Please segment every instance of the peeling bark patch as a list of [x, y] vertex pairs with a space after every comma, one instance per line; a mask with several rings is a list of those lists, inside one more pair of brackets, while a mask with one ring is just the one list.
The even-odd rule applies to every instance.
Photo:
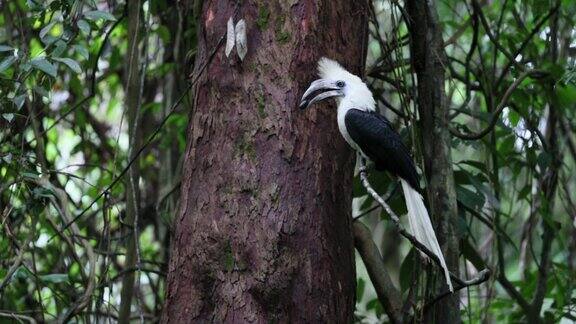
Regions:
[[208, 28], [213, 21], [215, 17], [215, 15], [212, 9], [213, 8], [209, 8], [207, 12], [205, 23], [205, 28], [208, 29]]

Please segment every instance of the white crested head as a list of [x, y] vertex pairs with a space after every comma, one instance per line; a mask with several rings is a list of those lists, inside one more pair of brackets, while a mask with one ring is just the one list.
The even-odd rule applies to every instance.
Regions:
[[365, 83], [357, 76], [349, 72], [345, 69], [337, 62], [323, 56], [318, 62], [318, 74], [323, 79], [334, 81], [334, 82], [343, 81], [345, 85], [342, 89], [344, 96], [335, 98], [337, 99], [339, 105], [353, 106], [358, 109], [375, 110], [375, 102], [371, 92]]
[[346, 70], [336, 61], [329, 59], [325, 57], [321, 57], [318, 62], [318, 74], [320, 78], [327, 79], [331, 79], [333, 80], [349, 78], [354, 78], [361, 82], [360, 78], [350, 73]]

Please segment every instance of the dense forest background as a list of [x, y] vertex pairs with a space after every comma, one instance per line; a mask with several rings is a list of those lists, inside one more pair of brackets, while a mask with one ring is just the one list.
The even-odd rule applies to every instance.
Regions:
[[[187, 139], [188, 121], [196, 110], [193, 88], [203, 70], [201, 65], [194, 74], [202, 1], [136, 0], [128, 2], [113, 0], [1, 0], [0, 11], [0, 322], [58, 322], [160, 321], [164, 304], [173, 221], [177, 214]], [[364, 76], [383, 114], [389, 118], [411, 148], [420, 171], [429, 170], [426, 151], [437, 138], [425, 128], [426, 112], [418, 108], [424, 95], [421, 80], [427, 65], [436, 63], [445, 77], [442, 105], [447, 113], [442, 128], [450, 135], [440, 144], [448, 154], [450, 171], [441, 178], [455, 194], [454, 216], [434, 213], [440, 241], [448, 246], [451, 269], [464, 279], [476, 278], [481, 270], [490, 269], [490, 277], [459, 291], [454, 301], [458, 318], [465, 322], [576, 322], [576, 135], [576, 30], [574, 26], [576, 2], [569, 0], [510, 1], [506, 0], [427, 1], [427, 20], [411, 19], [418, 11], [413, 2], [372, 0], [362, 14], [369, 21]], [[426, 312], [447, 299], [438, 285], [441, 273], [429, 263], [424, 263], [409, 242], [401, 238], [386, 214], [367, 194], [356, 175], [354, 179], [352, 211], [357, 238], [366, 233], [374, 244], [383, 271], [402, 312], [419, 321], [430, 317]], [[366, 268], [366, 254], [356, 254], [356, 321], [368, 324], [393, 320], [386, 294], [377, 293], [379, 284]], [[299, 31], [288, 29], [290, 18], [273, 13], [282, 7], [255, 2], [257, 19], [247, 19], [249, 39], [251, 30], [267, 30], [278, 44], [291, 44]], [[400, 216], [407, 211], [395, 180], [384, 174], [372, 173], [369, 180]], [[423, 57], [417, 45], [422, 28], [435, 31], [444, 53]], [[244, 139], [239, 142], [239, 155], [259, 159], [251, 141]], [[263, 95], [257, 97], [257, 115], [266, 120], [269, 107]], [[224, 58], [224, 47], [219, 45], [212, 54]], [[232, 257], [223, 262], [232, 269], [237, 266]], [[249, 54], [260, 49], [248, 47]]]

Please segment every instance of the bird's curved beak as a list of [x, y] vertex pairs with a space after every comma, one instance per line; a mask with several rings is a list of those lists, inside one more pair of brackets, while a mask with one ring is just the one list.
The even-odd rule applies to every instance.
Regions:
[[324, 79], [318, 79], [311, 83], [310, 87], [306, 91], [302, 97], [299, 107], [302, 110], [314, 104], [315, 103], [331, 97], [337, 97], [344, 96], [344, 92], [332, 81]]

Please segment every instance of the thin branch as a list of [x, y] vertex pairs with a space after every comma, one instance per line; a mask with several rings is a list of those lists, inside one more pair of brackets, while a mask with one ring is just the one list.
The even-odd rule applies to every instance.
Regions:
[[[505, 270], [502, 262], [500, 262], [499, 267], [496, 272], [495, 278], [500, 284], [508, 294], [522, 309], [526, 314], [530, 310], [530, 306], [528, 302], [520, 292], [516, 288], [507, 278], [505, 274]], [[482, 267], [486, 267], [486, 261], [481, 257], [479, 252], [472, 248], [469, 252], [473, 254], [473, 257], [466, 258], [478, 269]], [[498, 257], [500, 257], [500, 250], [501, 244], [498, 244]]]
[[[379, 205], [381, 204], [377, 204], [367, 209], [360, 214], [354, 217], [353, 218], [354, 221], [356, 221], [383, 206]], [[389, 202], [392, 198], [396, 192], [399, 187], [398, 183], [396, 183], [396, 184], [392, 190], [386, 198], [382, 198], [387, 202]]]
[[468, 27], [469, 23], [470, 25], [471, 20], [469, 17], [454, 33], [449, 39], [444, 42], [444, 47], [446, 47], [450, 45], [455, 44], [459, 38], [463, 35]]
[[492, 116], [488, 126], [484, 129], [476, 133], [464, 134], [453, 128], [449, 126], [450, 133], [455, 136], [462, 139], [467, 140], [477, 140], [482, 138], [486, 135], [492, 131], [496, 124], [503, 109], [507, 107], [507, 102], [512, 93], [516, 90], [523, 80], [530, 76], [535, 77], [541, 77], [547, 73], [539, 70], [529, 70], [522, 73], [510, 86], [506, 91]]
[[[76, 314], [88, 306], [91, 301], [92, 294], [95, 288], [96, 276], [96, 258], [91, 244], [85, 239], [80, 239], [80, 243], [84, 248], [85, 254], [88, 259], [89, 271], [86, 287], [82, 295], [68, 307], [67, 311], [63, 313], [59, 316], [58, 323], [66, 323]], [[51, 202], [65, 222], [69, 221], [71, 215], [67, 207], [68, 205], [68, 197], [65, 191], [55, 186], [49, 182], [47, 178], [41, 178], [37, 180], [37, 184], [52, 191], [55, 196], [50, 198]], [[80, 231], [78, 227], [75, 225], [71, 227], [73, 234], [79, 235]]]
[[559, 124], [561, 132], [564, 134], [564, 138], [567, 145], [571, 154], [573, 159], [576, 160], [576, 144], [573, 140], [572, 135], [573, 134], [568, 125], [568, 121], [566, 120], [560, 120], [558, 124]]
[[22, 263], [24, 257], [24, 253], [25, 253], [28, 246], [34, 237], [35, 235], [34, 229], [36, 225], [37, 221], [37, 217], [33, 217], [32, 225], [30, 228], [32, 229], [29, 234], [28, 238], [26, 239], [25, 243], [20, 246], [20, 250], [13, 264], [11, 265], [3, 279], [0, 283], [0, 294], [6, 286], [10, 281], [13, 275]]
[[[91, 81], [90, 91], [88, 95], [79, 101], [67, 111], [58, 118], [39, 135], [44, 135], [68, 116], [77, 109], [82, 106], [96, 95], [96, 74], [98, 70], [98, 63], [110, 36], [115, 29], [122, 22], [126, 15], [124, 10], [124, 14], [117, 19], [105, 35], [103, 41], [95, 58], [90, 79]], [[35, 136], [32, 140], [27, 143], [29, 145], [35, 141], [36, 137]]]
[[[372, 197], [372, 198], [378, 202], [389, 215], [393, 222], [399, 234], [400, 234], [410, 241], [414, 247], [426, 255], [440, 267], [442, 267], [439, 258], [424, 245], [417, 240], [414, 236], [404, 229], [400, 222], [399, 218], [391, 208], [378, 194], [372, 187], [368, 181], [366, 165], [364, 159], [360, 159], [361, 163], [360, 170], [360, 176], [362, 185]], [[450, 276], [453, 281], [460, 285], [466, 285], [466, 282], [454, 274], [450, 272]]]
[[34, 324], [37, 323], [35, 319], [29, 316], [18, 314], [10, 312], [6, 312], [2, 311], [1, 313], [0, 311], [0, 317], [12, 318], [12, 319], [20, 321], [23, 320], [25, 320], [29, 322]]
[[[489, 269], [484, 269], [479, 272], [475, 278], [462, 282], [462, 284], [458, 283], [456, 287], [454, 287], [454, 293], [468, 287], [479, 285], [485, 282], [489, 279], [491, 274]], [[447, 290], [434, 298], [424, 306], [424, 312], [426, 312], [436, 303], [446, 297], [453, 293]]]
[[[139, 126], [141, 112], [142, 92], [146, 69], [146, 58], [141, 61], [141, 57], [147, 58], [147, 42], [144, 42], [140, 54], [140, 34], [148, 32], [141, 26], [144, 22], [141, 10], [142, 0], [135, 0], [130, 2], [127, 15], [128, 33], [127, 41], [128, 47], [127, 56], [127, 79], [125, 83], [125, 108], [124, 112], [127, 116], [128, 122], [128, 159], [134, 159], [134, 153], [133, 149], [140, 146], [142, 130]], [[140, 187], [136, 185], [139, 181], [139, 163], [136, 163], [129, 168], [125, 184], [126, 192], [125, 222], [133, 226], [127, 234], [127, 239], [124, 266], [128, 268], [134, 267], [140, 268], [139, 224]], [[140, 288], [140, 271], [135, 271], [123, 277], [120, 293], [119, 322], [129, 322], [132, 302], [135, 290]], [[136, 297], [138, 313], [143, 314], [141, 304]], [[144, 322], [142, 317], [140, 323]]]
[[[548, 107], [549, 113], [547, 118], [546, 133], [545, 137], [549, 147], [549, 151], [553, 156], [551, 164], [547, 169], [543, 177], [539, 177], [539, 185], [542, 195], [537, 196], [539, 205], [552, 214], [558, 183], [558, 178], [562, 162], [563, 152], [559, 150], [558, 130], [558, 126], [560, 119], [558, 109], [551, 99]], [[557, 234], [557, 229], [546, 217], [542, 217], [542, 225], [543, 229], [540, 262], [538, 266], [538, 275], [536, 283], [536, 287], [531, 305], [532, 311], [530, 315], [539, 319], [544, 300], [548, 286], [548, 277], [550, 273], [551, 263], [551, 250], [554, 239]], [[558, 23], [559, 15], [554, 13], [550, 26], [550, 53], [552, 62], [556, 63], [558, 60]], [[561, 0], [556, 0], [556, 9], [560, 6]], [[546, 203], [542, 202], [544, 199]]]
[[[206, 63], [201, 67], [197, 75], [194, 76], [192, 81], [182, 93], [182, 94], [174, 103], [166, 115], [148, 139], [134, 155], [127, 165], [105, 190], [102, 191], [85, 209], [61, 229], [60, 233], [66, 230], [89, 210], [90, 210], [95, 203], [101, 199], [104, 195], [109, 193], [112, 188], [120, 181], [140, 155], [156, 137], [169, 118], [182, 101], [188, 92], [199, 79], [205, 69], [209, 64], [216, 53], [223, 43], [225, 36], [224, 34], [218, 42]], [[57, 235], [54, 235], [48, 240], [50, 241]]]
[[518, 303], [525, 313], [528, 313], [530, 310], [530, 306], [524, 297], [508, 279], [505, 275], [501, 270], [497, 278], [498, 281], [501, 285], [506, 291], [509, 295], [511, 297]]
[[137, 271], [148, 273], [153, 273], [159, 276], [164, 278], [166, 277], [166, 273], [164, 271], [151, 268], [139, 267], [130, 267], [132, 268], [128, 268], [124, 269], [117, 274], [113, 277], [103, 282], [99, 285], [99, 289], [105, 287], [111, 283], [116, 281], [126, 275]]
[[512, 56], [514, 59], [513, 61], [509, 61], [503, 70], [498, 80], [497, 80], [495, 88], [497, 88], [501, 83], [511, 67], [515, 64], [515, 58], [523, 52], [526, 47], [531, 41], [531, 40], [538, 32], [542, 27], [547, 20], [559, 9], [560, 5], [561, 4], [557, 4], [557, 5], [550, 9], [550, 10], [547, 14], [541, 21], [537, 23], [528, 36], [522, 43], [520, 46]]
[[501, 45], [493, 34], [489, 25], [477, 0], [472, 0], [472, 6], [474, 10], [475, 14], [479, 15], [480, 21], [489, 38], [498, 50], [504, 54], [512, 64], [515, 64], [520, 70], [524, 69], [515, 61], [515, 56], [513, 56]]
[[402, 323], [402, 294], [397, 290], [387, 272], [383, 261], [379, 251], [372, 238], [370, 231], [365, 225], [360, 222], [354, 222], [353, 229], [355, 246], [359, 253], [366, 267], [369, 276], [378, 296], [378, 298], [387, 314], [391, 323]]

